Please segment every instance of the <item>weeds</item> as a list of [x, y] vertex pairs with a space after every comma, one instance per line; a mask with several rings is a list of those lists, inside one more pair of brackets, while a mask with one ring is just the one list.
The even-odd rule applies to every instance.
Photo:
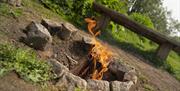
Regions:
[[145, 91], [155, 91], [153, 87], [152, 86], [148, 84], [144, 84], [144, 87]]
[[17, 8], [9, 5], [5, 3], [0, 3], [0, 15], [5, 16], [12, 16], [16, 18], [21, 16], [22, 14], [22, 9], [21, 8]]
[[31, 81], [36, 83], [49, 80], [52, 78], [51, 68], [45, 61], [39, 60], [37, 58], [35, 53], [29, 50], [19, 49], [21, 48], [15, 48], [15, 47], [8, 44], [0, 44], [0, 74], [1, 76], [8, 72], [13, 70], [17, 72], [20, 76], [22, 78], [26, 80], [27, 81]]

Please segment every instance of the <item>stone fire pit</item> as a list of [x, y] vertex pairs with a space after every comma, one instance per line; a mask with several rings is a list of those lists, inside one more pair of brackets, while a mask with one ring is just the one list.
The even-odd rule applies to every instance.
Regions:
[[[71, 24], [62, 22], [55, 22], [47, 19], [43, 19], [41, 23], [38, 23], [34, 22], [29, 25], [27, 29], [29, 31], [26, 31], [27, 35], [24, 41], [27, 45], [40, 51], [43, 51], [39, 53], [41, 53], [45, 52], [46, 54], [47, 48], [49, 52], [51, 48], [51, 53], [49, 56], [47, 53], [45, 59], [52, 65], [54, 73], [56, 74], [56, 78], [53, 82], [56, 87], [61, 91], [74, 91], [75, 89], [79, 89], [82, 91], [129, 91], [130, 88], [137, 83], [137, 78], [136, 73], [134, 68], [127, 65], [119, 61], [119, 59], [112, 58], [112, 60], [108, 67], [108, 71], [103, 75], [103, 79], [101, 80], [94, 80], [86, 78], [80, 76], [82, 68], [87, 63], [88, 57], [87, 57], [89, 45], [92, 42], [87, 38], [92, 36], [89, 35], [79, 30]], [[44, 41], [40, 46], [39, 47], [39, 42], [41, 42]], [[44, 58], [43, 55], [40, 54], [40, 57]]]

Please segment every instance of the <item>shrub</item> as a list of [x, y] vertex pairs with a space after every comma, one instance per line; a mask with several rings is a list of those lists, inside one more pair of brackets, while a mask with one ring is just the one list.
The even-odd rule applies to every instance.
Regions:
[[154, 26], [151, 20], [148, 16], [138, 13], [132, 13], [129, 17], [133, 20], [137, 22], [138, 22], [138, 23], [150, 28], [154, 29]]
[[[46, 6], [47, 7], [54, 11], [58, 13], [60, 15], [65, 17], [63, 18], [69, 19], [73, 22], [79, 25], [81, 25], [84, 20], [85, 16], [86, 17], [96, 16], [97, 14], [93, 11], [92, 10], [92, 4], [94, 0], [41, 0]], [[97, 2], [102, 4], [117, 11], [122, 13], [126, 13], [128, 9], [126, 3], [127, 5], [127, 1], [121, 0], [97, 0]]]

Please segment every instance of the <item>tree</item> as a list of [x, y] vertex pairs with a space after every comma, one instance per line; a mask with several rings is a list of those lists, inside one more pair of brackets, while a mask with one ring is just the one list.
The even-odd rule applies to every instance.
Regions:
[[166, 16], [168, 12], [167, 11], [164, 7], [163, 9], [162, 2], [162, 0], [129, 0], [130, 5], [129, 6], [129, 11], [128, 13], [130, 14], [134, 12], [140, 13], [143, 14], [148, 15], [152, 21], [156, 29], [162, 31], [166, 31], [167, 29], [167, 18]]

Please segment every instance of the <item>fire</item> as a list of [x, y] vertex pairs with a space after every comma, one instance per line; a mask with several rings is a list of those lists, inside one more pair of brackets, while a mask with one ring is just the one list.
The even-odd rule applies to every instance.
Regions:
[[99, 42], [96, 40], [96, 36], [100, 34], [100, 31], [95, 32], [93, 29], [96, 25], [97, 24], [96, 21], [90, 18], [86, 18], [85, 20], [88, 24], [88, 30], [91, 34], [92, 35], [93, 35], [92, 41], [94, 45], [92, 47], [90, 50], [89, 54], [90, 58], [91, 61], [92, 59], [93, 67], [91, 79], [95, 79], [98, 80], [102, 79], [103, 75], [103, 73], [107, 71], [109, 69], [107, 68], [110, 62], [110, 59], [112, 55], [112, 52], [108, 51], [108, 48], [104, 46]]

